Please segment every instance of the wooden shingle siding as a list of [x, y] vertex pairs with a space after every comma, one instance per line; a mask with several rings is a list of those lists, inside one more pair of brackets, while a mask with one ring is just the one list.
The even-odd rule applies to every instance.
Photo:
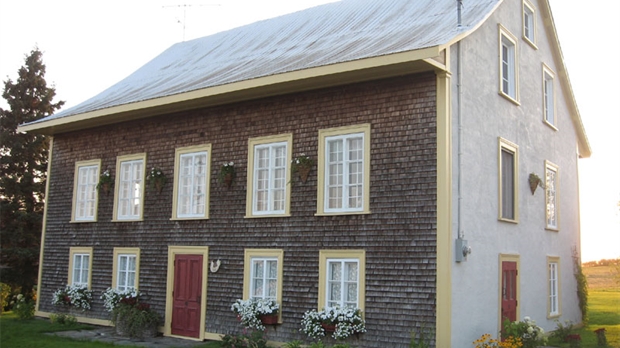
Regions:
[[[51, 171], [40, 311], [59, 311], [51, 303], [52, 292], [66, 284], [69, 246], [93, 247], [92, 289], [96, 291], [93, 309], [83, 316], [107, 319], [99, 294], [112, 284], [113, 247], [140, 247], [139, 288], [149, 295], [152, 306], [163, 316], [165, 307], [167, 251], [169, 245], [209, 246], [209, 260], [223, 260], [219, 272], [208, 274], [206, 331], [213, 333], [239, 332], [238, 322], [229, 307], [235, 299], [242, 297], [244, 248], [278, 248], [284, 250], [283, 323], [275, 331], [269, 328], [269, 340], [286, 341], [302, 337], [298, 330], [303, 312], [317, 307], [319, 249], [364, 249], [366, 253], [366, 316], [368, 333], [361, 335], [357, 344], [364, 347], [408, 346], [411, 331], [420, 326], [434, 327], [435, 317], [436, 239], [436, 159], [435, 74], [421, 74], [343, 86], [161, 116], [55, 136]], [[306, 184], [292, 179], [291, 217], [245, 219], [247, 152], [248, 138], [293, 133], [293, 157], [303, 152], [316, 160], [319, 129], [364, 124], [371, 124], [370, 215], [316, 216], [317, 174], [315, 165]], [[114, 193], [99, 195], [98, 223], [70, 224], [75, 162], [101, 158], [102, 170], [108, 168], [114, 174], [117, 156], [146, 152], [145, 170], [155, 167], [162, 169], [169, 179], [161, 194], [147, 187], [144, 202], [144, 220], [139, 222], [112, 222]], [[210, 220], [171, 221], [175, 148], [206, 144], [212, 144], [211, 164]], [[219, 167], [230, 160], [235, 163], [237, 176], [230, 190], [217, 181]]]

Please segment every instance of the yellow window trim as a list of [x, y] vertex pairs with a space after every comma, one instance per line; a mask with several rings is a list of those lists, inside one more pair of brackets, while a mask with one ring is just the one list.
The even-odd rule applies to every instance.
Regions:
[[67, 285], [71, 285], [73, 282], [73, 273], [74, 259], [74, 255], [81, 254], [89, 254], [89, 261], [88, 284], [88, 289], [92, 288], [91, 287], [92, 281], [92, 277], [93, 269], [92, 271], [93, 255], [93, 247], [70, 247], [69, 252], [69, 265]]
[[[325, 129], [319, 130], [318, 152], [317, 165], [317, 209], [316, 216], [345, 215], [349, 215], [370, 214], [370, 164], [371, 160], [370, 156], [371, 128], [370, 122], [365, 124], [355, 125]], [[363, 133], [364, 137], [364, 178], [363, 206], [360, 211], [330, 212], [325, 212], [325, 165], [326, 157], [325, 153], [326, 149], [325, 140], [329, 137], [347, 135], [358, 133]]]
[[[171, 220], [194, 220], [209, 219], [210, 195], [210, 185], [211, 163], [211, 144], [203, 144], [201, 145], [177, 148], [175, 151], [174, 176], [173, 191], [172, 215]], [[207, 162], [205, 182], [205, 210], [204, 215], [192, 217], [178, 217], [178, 204], [180, 164], [180, 156], [193, 153], [198, 153], [200, 152], [206, 152], [206, 160]]]
[[140, 257], [140, 248], [135, 248], [115, 247], [113, 251], [113, 265], [112, 284], [112, 288], [116, 290], [118, 283], [118, 260], [120, 255], [135, 255], [136, 259], [135, 280], [134, 286], [137, 290], [139, 287], [139, 279]]
[[[561, 317], [562, 313], [561, 298], [561, 282], [560, 257], [552, 256], [547, 256], [547, 318], [552, 319]], [[556, 274], [557, 300], [557, 313], [551, 315], [551, 304], [550, 293], [551, 295], [550, 281], [549, 266], [552, 262], [557, 264]]]
[[545, 188], [545, 204], [544, 203], [545, 211], [545, 222], [546, 230], [557, 232], [559, 232], [560, 228], [561, 215], [560, 208], [560, 189], [559, 191], [560, 183], [560, 179], [559, 166], [549, 161], [545, 160], [545, 173], [544, 171], [545, 179], [545, 186], [546, 188], [546, 181], [547, 171], [550, 170], [555, 172], [555, 183], [556, 189], [555, 193], [556, 203], [555, 209], [557, 226], [554, 227], [547, 225], [548, 216], [547, 213], [546, 205], [548, 198], [548, 192]]
[[358, 308], [364, 311], [365, 309], [365, 276], [366, 278], [365, 269], [365, 250], [319, 250], [319, 271], [318, 294], [318, 298], [317, 309], [320, 310], [326, 307], [325, 306], [327, 297], [326, 288], [327, 266], [327, 261], [330, 259], [359, 259], [359, 279], [358, 284], [359, 288], [358, 299]]
[[[498, 46], [499, 50], [498, 55], [498, 68], [499, 94], [507, 99], [516, 105], [520, 105], [519, 98], [520, 100], [519, 83], [519, 60], [518, 41], [516, 37], [502, 25], [498, 24], [499, 29], [498, 42]], [[510, 96], [504, 92], [502, 87], [503, 83], [502, 78], [502, 44], [503, 38], [508, 39], [514, 46], [514, 77], [515, 97]]]
[[[543, 111], [542, 118], [544, 123], [551, 128], [556, 131], [558, 130], [557, 125], [558, 121], [557, 106], [556, 91], [555, 74], [551, 68], [543, 62], [542, 67], [542, 99]], [[552, 95], [553, 101], [553, 108], [554, 124], [550, 123], [546, 118], [546, 113], [547, 105], [545, 102], [545, 89], [546, 75], [550, 76], [553, 83], [553, 97]]]
[[499, 254], [499, 258], [498, 287], [498, 327], [497, 332], [501, 331], [503, 327], [503, 320], [501, 311], [502, 305], [502, 262], [516, 262], [517, 268], [516, 284], [517, 294], [516, 299], [517, 303], [516, 308], [516, 317], [518, 321], [521, 317], [520, 312], [520, 293], [521, 295], [520, 286], [520, 256], [516, 254]]
[[[528, 0], [523, 0], [522, 7], [522, 36], [525, 41], [533, 48], [537, 50], [538, 48], [536, 44], [537, 30], [537, 18], [536, 9], [534, 5]], [[533, 29], [532, 27], [534, 41], [530, 40], [525, 33], [525, 12], [527, 8], [532, 13], [533, 19]]]
[[[515, 144], [503, 138], [498, 137], [498, 198], [499, 196], [498, 205], [498, 220], [507, 222], [518, 223], [519, 221], [519, 164], [518, 145]], [[501, 155], [503, 148], [513, 153], [514, 169], [513, 188], [514, 186], [514, 219], [509, 219], [502, 217], [503, 204], [502, 189], [502, 157]]]
[[[293, 137], [292, 133], [260, 137], [250, 138], [248, 141], [248, 153], [247, 176], [246, 205], [246, 211], [245, 218], [287, 217], [291, 216], [290, 215], [291, 187], [288, 184], [291, 180], [290, 164], [292, 159], [292, 145]], [[281, 142], [287, 142], [287, 152], [285, 176], [285, 203], [284, 212], [280, 214], [254, 214], [253, 209], [254, 187], [254, 150], [256, 146]]]
[[205, 338], [205, 323], [206, 315], [207, 293], [207, 281], [209, 266], [208, 262], [209, 248], [206, 246], [178, 246], [168, 245], [168, 252], [166, 291], [165, 319], [164, 330], [164, 336], [179, 337], [171, 334], [172, 309], [173, 305], [174, 273], [174, 263], [176, 254], [183, 255], [200, 255], [203, 257], [202, 272], [202, 284], [200, 312], [200, 321], [199, 336], [197, 341], [203, 341]]
[[[140, 154], [135, 154], [120, 156], [117, 157], [116, 166], [116, 175], [114, 179], [114, 192], [113, 215], [113, 222], [126, 222], [141, 221], [143, 220], [144, 204], [144, 197], [146, 182], [146, 174], [147, 170], [146, 165], [146, 153], [138, 153]], [[142, 181], [140, 197], [140, 208], [139, 217], [134, 219], [118, 219], [118, 204], [120, 185], [120, 177], [121, 163], [129, 161], [134, 161], [137, 160], [141, 160], [143, 165]]]
[[253, 258], [276, 258], [278, 263], [278, 277], [276, 299], [280, 306], [280, 310], [278, 314], [278, 323], [282, 324], [282, 307], [283, 271], [283, 257], [284, 253], [283, 249], [245, 249], [244, 262], [244, 276], [243, 297], [244, 301], [250, 298], [251, 278], [251, 272], [252, 266], [251, 262]]
[[101, 169], [101, 159], [92, 159], [94, 160], [80, 161], [75, 163], [74, 175], [73, 194], [71, 218], [71, 223], [86, 223], [97, 222], [98, 208], [98, 189], [95, 190], [95, 207], [94, 218], [91, 220], [76, 220], [76, 209], [78, 189], [79, 175], [79, 171], [80, 167], [97, 166], [97, 172], [99, 177]]

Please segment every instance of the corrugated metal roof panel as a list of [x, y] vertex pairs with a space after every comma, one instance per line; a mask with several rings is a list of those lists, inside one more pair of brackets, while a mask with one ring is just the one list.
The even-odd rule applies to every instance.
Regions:
[[457, 0], [344, 0], [339, 2], [323, 5], [272, 19], [262, 21], [202, 38], [175, 44], [129, 76], [96, 96], [74, 107], [37, 121], [41, 122], [121, 105], [148, 100], [251, 79], [294, 71], [426, 48], [448, 43], [458, 35], [475, 27], [488, 16], [501, 0], [466, 0], [462, 15], [462, 27], [457, 27]]

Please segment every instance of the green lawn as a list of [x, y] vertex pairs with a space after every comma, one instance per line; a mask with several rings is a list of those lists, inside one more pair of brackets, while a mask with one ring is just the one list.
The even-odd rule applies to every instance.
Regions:
[[[83, 348], [86, 343], [66, 338], [49, 335], [44, 333], [72, 330], [81, 330], [93, 328], [90, 326], [81, 324], [67, 325], [53, 324], [47, 319], [42, 319], [38, 318], [31, 320], [19, 321], [16, 316], [10, 313], [3, 313], [0, 317], [0, 347], [23, 348], [38, 348], [42, 347], [51, 348]], [[114, 345], [96, 342], [89, 342], [88, 347], [98, 348], [111, 347], [115, 347]]]

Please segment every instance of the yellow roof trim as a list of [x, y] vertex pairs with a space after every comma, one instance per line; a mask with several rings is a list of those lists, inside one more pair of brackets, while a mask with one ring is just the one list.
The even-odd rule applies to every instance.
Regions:
[[265, 97], [370, 80], [432, 70], [437, 68], [436, 64], [431, 64], [429, 58], [440, 56], [440, 45], [428, 48], [318, 67], [252, 79], [149, 100], [112, 107], [21, 126], [17, 130], [21, 132], [33, 132], [45, 134], [55, 134], [122, 122], [169, 113], [211, 106], [220, 105]]

